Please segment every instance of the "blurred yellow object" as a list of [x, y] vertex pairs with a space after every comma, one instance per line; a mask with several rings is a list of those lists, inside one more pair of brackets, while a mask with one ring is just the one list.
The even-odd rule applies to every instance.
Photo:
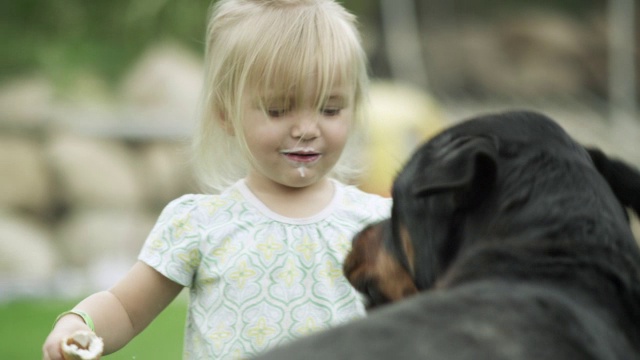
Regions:
[[413, 86], [388, 82], [373, 82], [370, 89], [370, 105], [368, 112], [370, 126], [368, 140], [365, 147], [365, 160], [368, 166], [367, 170], [359, 182], [359, 186], [362, 190], [384, 196], [390, 196], [393, 179], [415, 149], [422, 143], [445, 127], [445, 119], [442, 112], [434, 100], [425, 92]]

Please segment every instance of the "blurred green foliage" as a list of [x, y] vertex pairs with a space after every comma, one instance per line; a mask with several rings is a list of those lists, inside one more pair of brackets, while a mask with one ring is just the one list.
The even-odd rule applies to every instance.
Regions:
[[17, 1], [3, 1], [0, 7], [0, 31], [3, 35], [0, 80], [22, 73], [41, 70], [58, 82], [63, 81], [72, 74], [87, 70], [94, 71], [108, 79], [116, 80], [124, 70], [144, 49], [148, 43], [165, 39], [178, 41], [197, 51], [201, 51], [207, 11], [211, 0], [118, 0], [100, 1], [78, 0], [21, 0]]
[[[3, 54], [0, 58], [0, 81], [16, 75], [39, 71], [50, 77], [58, 86], [73, 82], [73, 76], [92, 72], [114, 83], [150, 42], [165, 40], [173, 40], [179, 42], [198, 53], [202, 53], [207, 11], [213, 0], [111, 0], [105, 1], [83, 0], [9, 0], [0, 2], [0, 46]], [[446, 7], [454, 10], [452, 16], [462, 16], [469, 14], [484, 15], [525, 6], [550, 7], [573, 14], [579, 14], [596, 7], [604, 8], [607, 0], [494, 0], [482, 1], [450, 0], [417, 0], [417, 7], [429, 8], [447, 3]], [[342, 3], [365, 23], [375, 26], [378, 18], [379, 0], [343, 0]]]

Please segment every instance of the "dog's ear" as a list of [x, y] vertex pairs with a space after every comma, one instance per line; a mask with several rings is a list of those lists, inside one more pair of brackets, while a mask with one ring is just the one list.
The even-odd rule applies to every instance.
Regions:
[[615, 195], [623, 206], [631, 208], [636, 214], [640, 215], [640, 172], [630, 165], [619, 160], [610, 158], [597, 148], [586, 148], [596, 168], [609, 184]]
[[465, 139], [459, 144], [454, 144], [453, 148], [443, 153], [441, 157], [430, 163], [428, 167], [422, 169], [423, 173], [417, 180], [412, 190], [415, 196], [426, 196], [443, 192], [456, 191], [462, 204], [471, 205], [480, 199], [481, 195], [487, 193], [496, 181], [498, 168], [498, 155], [496, 145], [491, 139], [484, 137], [476, 137], [469, 139]]

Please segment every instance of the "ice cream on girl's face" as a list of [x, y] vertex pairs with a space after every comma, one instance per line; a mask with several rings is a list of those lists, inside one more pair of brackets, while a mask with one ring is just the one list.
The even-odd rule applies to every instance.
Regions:
[[306, 166], [315, 163], [321, 156], [321, 154], [312, 148], [306, 147], [304, 148], [297, 148], [282, 150], [281, 154], [296, 167], [298, 172], [303, 179], [306, 175]]

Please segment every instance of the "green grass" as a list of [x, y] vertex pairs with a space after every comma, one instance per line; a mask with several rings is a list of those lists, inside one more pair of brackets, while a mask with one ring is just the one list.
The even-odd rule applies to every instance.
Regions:
[[[51, 328], [53, 322], [58, 314], [73, 307], [78, 301], [52, 300], [22, 300], [6, 303], [0, 303], [0, 359], [23, 360], [42, 359], [41, 347]], [[157, 359], [164, 360], [181, 359], [182, 355], [184, 326], [186, 311], [186, 302], [179, 297], [141, 334], [134, 339], [126, 346], [116, 353], [102, 357], [109, 360], [136, 360]]]

